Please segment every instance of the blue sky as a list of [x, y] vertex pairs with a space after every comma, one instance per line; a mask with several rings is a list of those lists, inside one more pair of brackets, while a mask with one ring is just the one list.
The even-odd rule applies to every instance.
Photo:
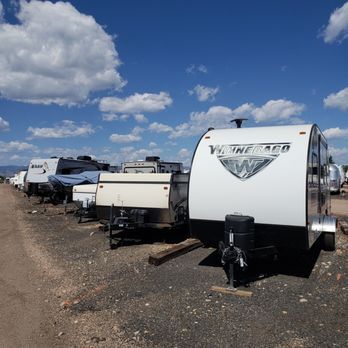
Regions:
[[249, 117], [246, 127], [284, 124], [317, 123], [328, 139], [332, 155], [337, 163], [348, 164], [348, 2], [323, 0], [303, 1], [187, 1], [139, 0], [55, 2], [0, 0], [0, 165], [25, 164], [33, 157], [72, 156], [87, 154], [118, 164], [125, 160], [142, 159], [147, 155], [159, 155], [166, 160], [179, 160], [189, 165], [196, 144], [201, 134], [209, 127], [229, 127], [229, 120], [238, 116]]

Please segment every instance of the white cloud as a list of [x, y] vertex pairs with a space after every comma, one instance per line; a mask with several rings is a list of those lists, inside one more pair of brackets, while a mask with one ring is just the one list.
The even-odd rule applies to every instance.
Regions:
[[149, 130], [154, 132], [157, 133], [165, 133], [169, 132], [169, 133], [173, 131], [173, 129], [172, 127], [161, 123], [155, 122], [153, 123], [151, 123], [148, 128]]
[[16, 14], [19, 24], [0, 23], [0, 95], [4, 98], [23, 102], [43, 104], [73, 105], [87, 102], [91, 93], [107, 89], [120, 89], [126, 84], [117, 71], [121, 63], [114, 45], [113, 38], [105, 32], [92, 16], [88, 16], [79, 12], [68, 2], [20, 1], [20, 11]]
[[108, 122], [120, 120], [122, 121], [126, 121], [130, 116], [126, 114], [119, 115], [111, 113], [107, 113], [109, 114], [103, 114], [102, 117], [103, 121], [107, 121]]
[[335, 163], [342, 164], [348, 164], [348, 147], [340, 148], [333, 147], [329, 146], [329, 154], [332, 156]]
[[191, 151], [185, 148], [183, 148], [178, 151], [175, 161], [182, 162], [185, 166], [189, 166], [191, 165], [192, 155]]
[[190, 157], [191, 157], [191, 151], [185, 148], [181, 148], [183, 149], [180, 149], [178, 153], [178, 157], [181, 159], [186, 159]]
[[34, 145], [26, 142], [14, 141], [6, 142], [0, 141], [0, 153], [20, 152], [25, 151], [33, 151], [37, 150], [37, 147]]
[[271, 122], [282, 123], [286, 122], [291, 124], [296, 123], [303, 123], [302, 119], [293, 116], [300, 115], [305, 108], [305, 105], [282, 99], [277, 100], [270, 100], [261, 107], [257, 107], [251, 103], [245, 103], [234, 109], [223, 106], [214, 106], [209, 108], [207, 112], [191, 112], [189, 121], [178, 125], [174, 128], [164, 124], [151, 124], [149, 129], [157, 130], [158, 132], [162, 129], [169, 133], [169, 138], [172, 139], [183, 137], [193, 136], [201, 134], [210, 127], [217, 128], [226, 128], [232, 119], [237, 118], [244, 118], [253, 117], [256, 122]]
[[136, 114], [135, 113], [134, 118], [137, 121], [135, 122], [142, 123], [147, 123], [148, 121], [148, 119], [142, 114]]
[[348, 1], [342, 7], [336, 8], [334, 12], [330, 16], [329, 23], [320, 35], [323, 36], [325, 43], [332, 43], [336, 41], [340, 42], [348, 38]]
[[148, 148], [153, 148], [157, 147], [157, 143], [153, 142], [150, 142], [148, 146], [150, 147]]
[[325, 98], [324, 99], [324, 103], [325, 107], [342, 109], [340, 110], [344, 111], [348, 110], [348, 86], [340, 91], [335, 94], [335, 93], [330, 94], [330, 95]]
[[48, 128], [49, 127], [43, 128], [39, 128], [29, 127], [27, 131], [30, 133], [29, 139], [38, 138], [62, 138], [83, 136], [87, 136], [92, 134], [95, 132], [92, 125], [87, 123], [83, 123], [79, 126], [73, 121], [67, 120], [63, 120], [60, 124], [56, 124], [54, 127]]
[[347, 137], [348, 139], [348, 129], [342, 129], [338, 127], [334, 128], [330, 128], [323, 131], [324, 136], [328, 139], [337, 138]]
[[226, 128], [229, 124], [230, 120], [238, 116], [241, 116], [242, 112], [246, 113], [249, 112], [251, 107], [250, 104], [244, 104], [234, 110], [227, 107], [221, 106], [214, 106], [209, 108], [207, 112], [192, 112], [190, 115], [190, 121], [185, 123], [179, 124], [173, 131], [168, 137], [172, 139], [183, 137], [192, 136], [201, 134], [205, 131], [210, 127], [219, 128]]
[[208, 72], [208, 70], [206, 66], [202, 64], [198, 65], [192, 64], [185, 69], [185, 70], [187, 74], [191, 74], [200, 73], [207, 74]]
[[1, 116], [0, 118], [0, 131], [8, 131], [10, 130], [10, 126], [9, 122], [4, 119]]
[[96, 156], [92, 154], [94, 150], [90, 147], [85, 146], [81, 148], [75, 148], [53, 147], [48, 147], [40, 148], [42, 149], [36, 151], [36, 154], [41, 156], [42, 157], [47, 157], [53, 156], [62, 157], [71, 157], [75, 158], [80, 155], [88, 155], [92, 157], [93, 159]]
[[132, 146], [124, 146], [126, 147], [121, 147], [118, 151], [114, 153], [113, 153], [108, 152], [107, 156], [103, 156], [112, 163], [116, 163], [119, 164], [126, 161], [143, 160], [144, 160], [146, 156], [159, 156], [162, 152], [162, 150], [154, 147], [150, 149], [151, 148], [142, 148], [138, 149]]
[[123, 113], [138, 114], [144, 112], [156, 112], [164, 110], [168, 106], [172, 104], [172, 100], [169, 94], [165, 92], [161, 92], [158, 94], [145, 93], [143, 94], [135, 93], [135, 94], [124, 99], [115, 97], [108, 97], [102, 98], [99, 105], [99, 109], [103, 112], [119, 113]]
[[127, 134], [119, 134], [115, 133], [110, 135], [109, 139], [111, 142], [118, 143], [128, 143], [140, 141], [143, 138], [139, 135], [145, 130], [142, 128], [138, 127], [134, 127], [131, 133]]
[[291, 101], [283, 99], [277, 100], [271, 100], [267, 102], [267, 103], [260, 107], [255, 108], [251, 113], [254, 116], [255, 122], [274, 121], [289, 120], [292, 116], [296, 116], [301, 114], [305, 109], [305, 105], [303, 104], [295, 103]]
[[189, 95], [196, 95], [198, 100], [203, 102], [204, 101], [214, 101], [215, 97], [215, 96], [219, 91], [219, 87], [215, 87], [215, 88], [201, 85], [197, 84], [193, 89], [188, 91]]

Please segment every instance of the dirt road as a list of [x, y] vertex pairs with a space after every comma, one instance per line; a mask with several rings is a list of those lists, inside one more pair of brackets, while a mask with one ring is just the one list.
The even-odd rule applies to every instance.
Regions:
[[16, 210], [15, 198], [9, 185], [0, 185], [0, 300], [0, 347], [38, 347], [59, 346], [64, 340], [59, 338], [59, 334], [51, 308], [47, 301], [49, 294], [45, 277], [38, 268], [26, 249], [25, 244], [28, 237], [29, 230], [23, 227], [19, 216], [20, 212]]

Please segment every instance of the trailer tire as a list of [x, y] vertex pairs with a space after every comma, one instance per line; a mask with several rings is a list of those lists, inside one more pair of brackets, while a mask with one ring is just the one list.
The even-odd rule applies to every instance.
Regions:
[[335, 243], [335, 233], [330, 233], [326, 232], [325, 234], [325, 231], [322, 235], [322, 246], [323, 250], [328, 251], [335, 251], [336, 248]]

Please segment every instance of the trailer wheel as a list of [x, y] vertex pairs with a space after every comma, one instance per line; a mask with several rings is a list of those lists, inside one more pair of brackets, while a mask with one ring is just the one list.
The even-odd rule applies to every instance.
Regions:
[[322, 246], [323, 250], [328, 251], [335, 251], [336, 247], [335, 246], [335, 233], [329, 233], [325, 232], [327, 233], [322, 233]]

